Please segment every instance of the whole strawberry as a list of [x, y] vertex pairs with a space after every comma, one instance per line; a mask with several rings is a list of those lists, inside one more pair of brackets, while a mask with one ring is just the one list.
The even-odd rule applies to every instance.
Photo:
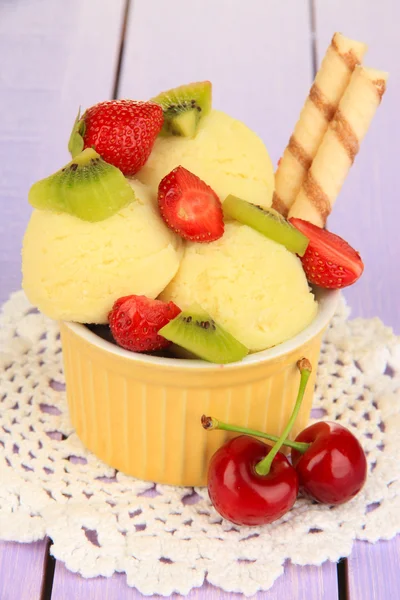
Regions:
[[128, 100], [113, 100], [99, 103], [86, 110], [82, 117], [78, 114], [69, 142], [68, 148], [73, 158], [84, 149], [93, 148], [107, 162], [120, 169], [124, 175], [133, 175], [144, 166], [152, 150], [155, 141], [163, 125], [163, 112], [161, 106], [152, 102], [144, 102]]
[[139, 352], [149, 352], [165, 348], [170, 345], [170, 342], [158, 334], [159, 330], [171, 320], [175, 318], [181, 311], [173, 302], [166, 303], [159, 300], [155, 300], [139, 295], [130, 295], [119, 299], [114, 303], [113, 307], [108, 316], [109, 324], [113, 337], [118, 345], [128, 350]]
[[359, 253], [350, 246], [344, 239], [305, 220], [296, 218], [289, 218], [290, 223], [298, 229], [310, 240], [305, 253], [300, 259], [308, 281], [323, 288], [337, 289], [349, 286], [356, 282], [363, 272], [364, 266]]

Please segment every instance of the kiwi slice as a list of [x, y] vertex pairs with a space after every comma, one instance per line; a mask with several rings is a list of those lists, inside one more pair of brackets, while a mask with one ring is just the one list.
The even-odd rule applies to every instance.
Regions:
[[250, 352], [247, 348], [213, 320], [210, 315], [197, 305], [194, 305], [187, 310], [180, 313], [176, 318], [172, 320], [159, 331], [159, 334], [190, 352], [203, 359], [210, 362], [223, 364], [238, 361], [244, 358]]
[[201, 118], [210, 112], [212, 103], [212, 84], [208, 81], [204, 81], [181, 86], [162, 93], [151, 100], [161, 105], [164, 112], [164, 124], [162, 129], [160, 135], [167, 136], [172, 135], [186, 137], [193, 137], [196, 132]]
[[94, 222], [103, 220], [111, 216], [135, 199], [135, 195], [131, 187], [119, 169], [107, 163], [93, 149], [89, 148], [79, 154], [63, 168], [52, 175], [33, 184], [29, 192], [28, 198], [31, 205], [38, 209], [68, 213], [86, 221]]
[[230, 194], [223, 203], [224, 214], [242, 223], [251, 227], [272, 240], [283, 245], [290, 251], [300, 256], [303, 256], [307, 248], [309, 241], [307, 237], [287, 221], [282, 215], [272, 208], [264, 208], [250, 203]]

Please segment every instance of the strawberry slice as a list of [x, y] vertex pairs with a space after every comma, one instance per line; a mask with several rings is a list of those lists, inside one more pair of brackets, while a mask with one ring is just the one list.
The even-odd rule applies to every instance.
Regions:
[[288, 221], [310, 239], [309, 244], [305, 253], [301, 260], [307, 278], [309, 282], [324, 288], [337, 289], [351, 285], [357, 281], [363, 272], [364, 266], [359, 253], [355, 250], [342, 238], [307, 221], [291, 217]]
[[131, 295], [120, 298], [114, 303], [113, 307], [108, 316], [109, 325], [113, 336], [118, 345], [128, 350], [139, 352], [149, 352], [165, 348], [171, 343], [163, 337], [158, 335], [158, 331], [171, 320], [175, 318], [181, 311], [173, 302], [166, 303], [159, 300], [155, 300], [139, 295]]
[[217, 195], [205, 182], [182, 166], [178, 166], [161, 180], [158, 190], [158, 202], [161, 214], [167, 226], [185, 239], [198, 242], [210, 242], [216, 240], [224, 234], [224, 226], [222, 205]]

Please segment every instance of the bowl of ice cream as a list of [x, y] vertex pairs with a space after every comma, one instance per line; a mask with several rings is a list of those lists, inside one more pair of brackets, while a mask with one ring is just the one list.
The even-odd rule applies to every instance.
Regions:
[[[156, 211], [147, 187], [140, 183], [132, 182], [137, 200], [105, 221], [89, 223], [68, 215], [39, 210], [33, 213], [24, 241], [24, 287], [32, 301], [48, 314], [60, 321], [68, 403], [72, 424], [84, 445], [111, 466], [138, 478], [176, 485], [204, 485], [209, 458], [228, 434], [207, 435], [200, 425], [201, 414], [210, 412], [218, 417], [255, 428], [266, 427], [271, 434], [280, 434], [292, 410], [298, 384], [297, 360], [306, 355], [314, 367], [313, 377], [293, 432], [295, 436], [308, 422], [322, 333], [334, 311], [337, 293], [311, 290], [298, 257], [283, 246], [245, 225], [227, 219], [223, 236], [212, 243], [184, 243], [167, 228]], [[165, 351], [162, 357], [124, 350], [111, 341], [106, 319], [114, 301], [128, 293], [139, 293], [173, 302], [184, 311], [196, 302], [251, 352], [242, 361], [225, 364], [213, 364], [206, 361], [179, 357], [179, 348]]]
[[317, 313], [311, 323], [297, 335], [274, 347], [250, 354], [241, 361], [224, 365], [214, 364], [201, 360], [150, 356], [125, 350], [97, 335], [83, 324], [61, 322], [61, 333], [69, 409], [72, 423], [84, 445], [108, 464], [125, 473], [141, 479], [176, 485], [197, 486], [205, 485], [209, 459], [231, 434], [220, 430], [209, 436], [200, 425], [201, 414], [212, 414], [219, 419], [276, 434], [281, 433], [293, 409], [299, 382], [297, 362], [303, 355], [309, 359], [314, 368], [299, 415], [292, 433], [294, 437], [308, 424], [312, 403], [314, 386], [322, 336], [334, 313], [338, 297], [338, 291], [317, 290], [316, 295], [318, 303]]
[[[200, 82], [171, 90], [148, 102], [124, 100], [99, 103], [77, 118], [70, 139], [71, 162], [51, 176], [32, 185], [28, 198], [34, 209], [25, 234], [22, 253], [23, 287], [30, 301], [48, 316], [60, 322], [68, 405], [73, 426], [85, 446], [110, 466], [137, 478], [174, 485], [205, 486], [209, 459], [231, 433], [220, 431], [208, 436], [200, 424], [202, 414], [210, 414], [221, 420], [280, 436], [292, 412], [299, 383], [298, 360], [305, 356], [312, 364], [312, 376], [290, 437], [294, 437], [308, 424], [323, 332], [331, 321], [338, 300], [338, 289], [355, 282], [363, 271], [361, 257], [344, 240], [321, 228], [321, 214], [316, 225], [303, 219], [301, 210], [287, 221], [289, 199], [276, 187], [272, 164], [263, 141], [242, 123], [211, 107], [211, 83]], [[292, 161], [285, 152], [279, 168], [288, 168], [284, 181], [291, 181]], [[295, 191], [289, 203], [296, 207]]]

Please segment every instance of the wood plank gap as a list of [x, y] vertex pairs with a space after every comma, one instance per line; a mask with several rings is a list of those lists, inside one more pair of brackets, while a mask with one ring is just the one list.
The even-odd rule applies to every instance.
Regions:
[[348, 572], [348, 563], [346, 558], [341, 558], [337, 564], [337, 570], [338, 592], [338, 600], [349, 600]]
[[316, 27], [316, 7], [315, 0], [309, 0], [310, 29], [311, 31], [311, 53], [312, 61], [313, 79], [314, 79], [318, 70], [318, 55], [317, 50]]
[[46, 551], [46, 560], [44, 568], [43, 579], [40, 600], [51, 600], [54, 576], [56, 564], [56, 559], [51, 555], [50, 550], [51, 546], [53, 542], [49, 539], [47, 544]]
[[121, 31], [120, 38], [120, 44], [119, 48], [117, 65], [116, 70], [114, 83], [112, 95], [112, 99], [117, 99], [119, 95], [119, 90], [121, 73], [123, 65], [124, 56], [125, 50], [125, 45], [126, 35], [129, 19], [131, 4], [131, 0], [125, 0]]

